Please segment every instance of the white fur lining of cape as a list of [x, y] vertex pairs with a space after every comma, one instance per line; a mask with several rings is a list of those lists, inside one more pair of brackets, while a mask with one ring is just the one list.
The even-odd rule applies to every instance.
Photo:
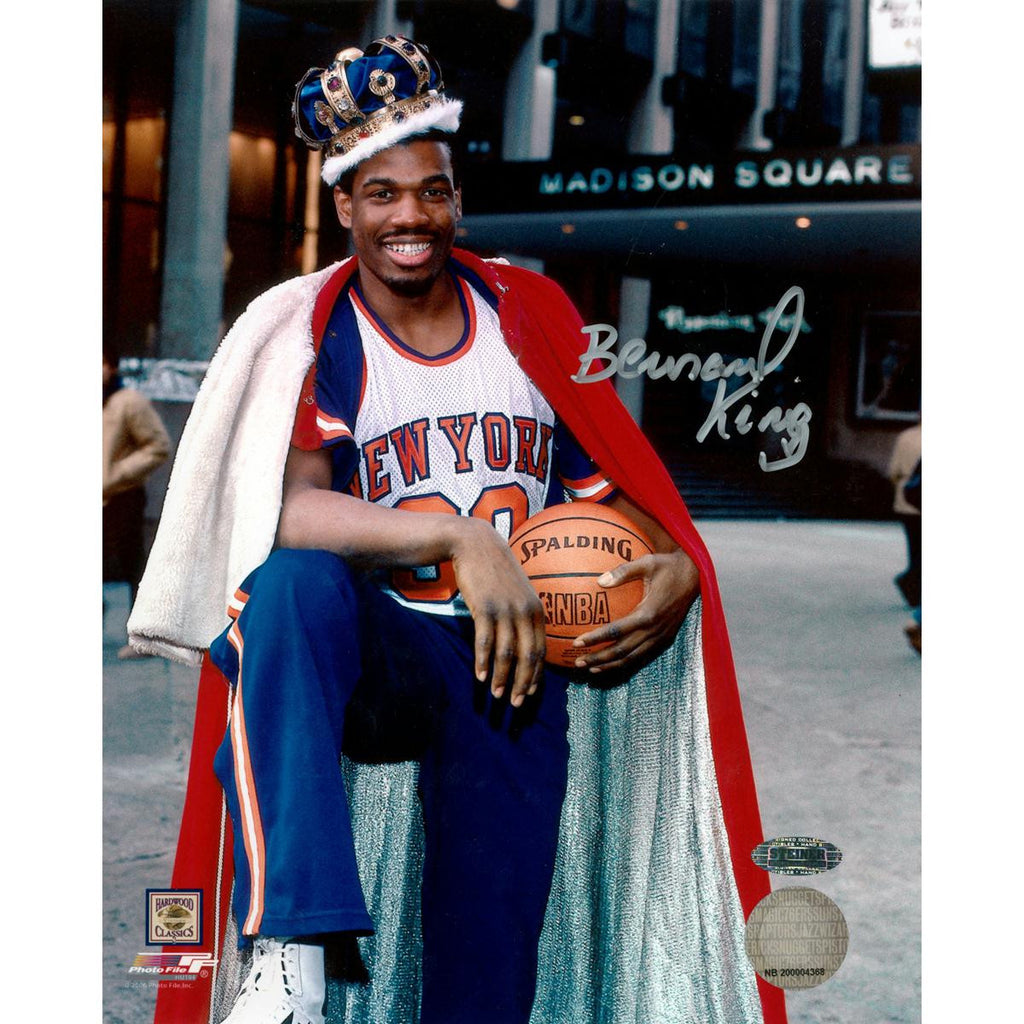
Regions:
[[129, 641], [138, 650], [194, 665], [200, 664], [203, 652], [227, 624], [226, 609], [236, 587], [265, 560], [273, 546], [281, 504], [283, 475], [297, 403], [306, 372], [313, 361], [312, 312], [321, 287], [341, 263], [283, 283], [254, 300], [223, 339], [210, 364], [179, 443], [156, 537], [128, 624]]

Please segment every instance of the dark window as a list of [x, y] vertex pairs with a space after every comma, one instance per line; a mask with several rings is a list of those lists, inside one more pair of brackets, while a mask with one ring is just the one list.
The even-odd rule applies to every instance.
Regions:
[[759, 73], [760, 45], [760, 19], [761, 5], [760, 0], [734, 0], [733, 7], [735, 13], [733, 28], [733, 59], [731, 85], [734, 90], [755, 98]]
[[627, 149], [632, 114], [650, 79], [654, 48], [655, 2], [647, 0], [561, 0], [558, 32], [545, 39], [545, 60], [557, 69], [554, 156], [600, 159], [618, 155]]
[[760, 3], [756, 0], [736, 0], [730, 4], [710, 0], [683, 0], [680, 7], [677, 75], [666, 84], [666, 100], [675, 107], [676, 149], [691, 151], [733, 149], [754, 108], [758, 77], [760, 37]]
[[776, 107], [766, 119], [766, 133], [780, 145], [835, 145], [840, 139], [844, 113], [849, 16], [846, 0], [781, 0], [780, 11]]

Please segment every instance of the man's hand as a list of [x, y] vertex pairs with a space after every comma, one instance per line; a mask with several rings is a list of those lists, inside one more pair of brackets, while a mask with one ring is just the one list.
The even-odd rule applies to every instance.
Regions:
[[486, 681], [490, 672], [492, 694], [498, 698], [505, 692], [514, 663], [510, 700], [512, 706], [519, 707], [527, 696], [536, 692], [543, 671], [546, 642], [543, 606], [508, 545], [489, 524], [481, 520], [460, 517], [457, 521], [459, 529], [452, 555], [452, 563], [460, 592], [473, 618], [475, 635], [475, 672], [479, 681]]
[[470, 517], [386, 508], [331, 489], [331, 459], [327, 451], [306, 452], [292, 447], [285, 473], [284, 502], [278, 529], [278, 542], [281, 547], [318, 548], [335, 552], [353, 564], [365, 568], [411, 568], [451, 561], [458, 586], [475, 623], [475, 673], [484, 683], [490, 674], [492, 694], [500, 698], [508, 689], [511, 675], [511, 704], [516, 707], [537, 690], [543, 669], [546, 640], [543, 607], [506, 541], [485, 521]]
[[661, 652], [671, 644], [693, 602], [699, 594], [699, 574], [691, 559], [680, 549], [667, 553], [652, 554], [622, 565], [598, 578], [598, 584], [611, 588], [633, 579], [643, 579], [645, 595], [634, 610], [624, 617], [578, 637], [573, 646], [581, 647], [611, 641], [610, 646], [578, 659], [575, 666], [597, 673], [618, 669], [639, 667], [639, 663]]

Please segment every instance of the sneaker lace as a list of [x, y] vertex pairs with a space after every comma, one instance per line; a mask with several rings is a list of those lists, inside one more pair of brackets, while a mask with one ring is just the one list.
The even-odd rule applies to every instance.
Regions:
[[298, 949], [294, 944], [288, 943], [280, 947], [280, 968], [282, 972], [282, 986], [289, 997], [301, 996], [301, 975], [299, 969]]
[[248, 975], [239, 990], [239, 1002], [273, 985], [275, 971], [280, 970], [285, 993], [290, 997], [301, 994], [297, 952], [293, 944], [274, 943], [269, 940], [257, 937], [254, 941], [253, 961]]
[[236, 1000], [236, 1005], [243, 1002], [251, 996], [260, 991], [260, 981], [268, 966], [266, 962], [271, 952], [269, 943], [265, 940], [256, 937], [254, 944], [253, 960], [248, 975], [243, 982]]

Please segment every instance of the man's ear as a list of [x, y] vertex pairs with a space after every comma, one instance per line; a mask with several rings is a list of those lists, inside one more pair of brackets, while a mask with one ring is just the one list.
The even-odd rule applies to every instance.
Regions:
[[339, 187], [336, 186], [333, 191], [335, 204], [338, 217], [342, 227], [350, 230], [352, 223], [351, 209], [352, 205], [352, 199], [351, 195], [345, 192]]
[[457, 220], [461, 220], [463, 212], [462, 209], [462, 204], [461, 187], [455, 189], [454, 195], [455, 201], [455, 215]]

